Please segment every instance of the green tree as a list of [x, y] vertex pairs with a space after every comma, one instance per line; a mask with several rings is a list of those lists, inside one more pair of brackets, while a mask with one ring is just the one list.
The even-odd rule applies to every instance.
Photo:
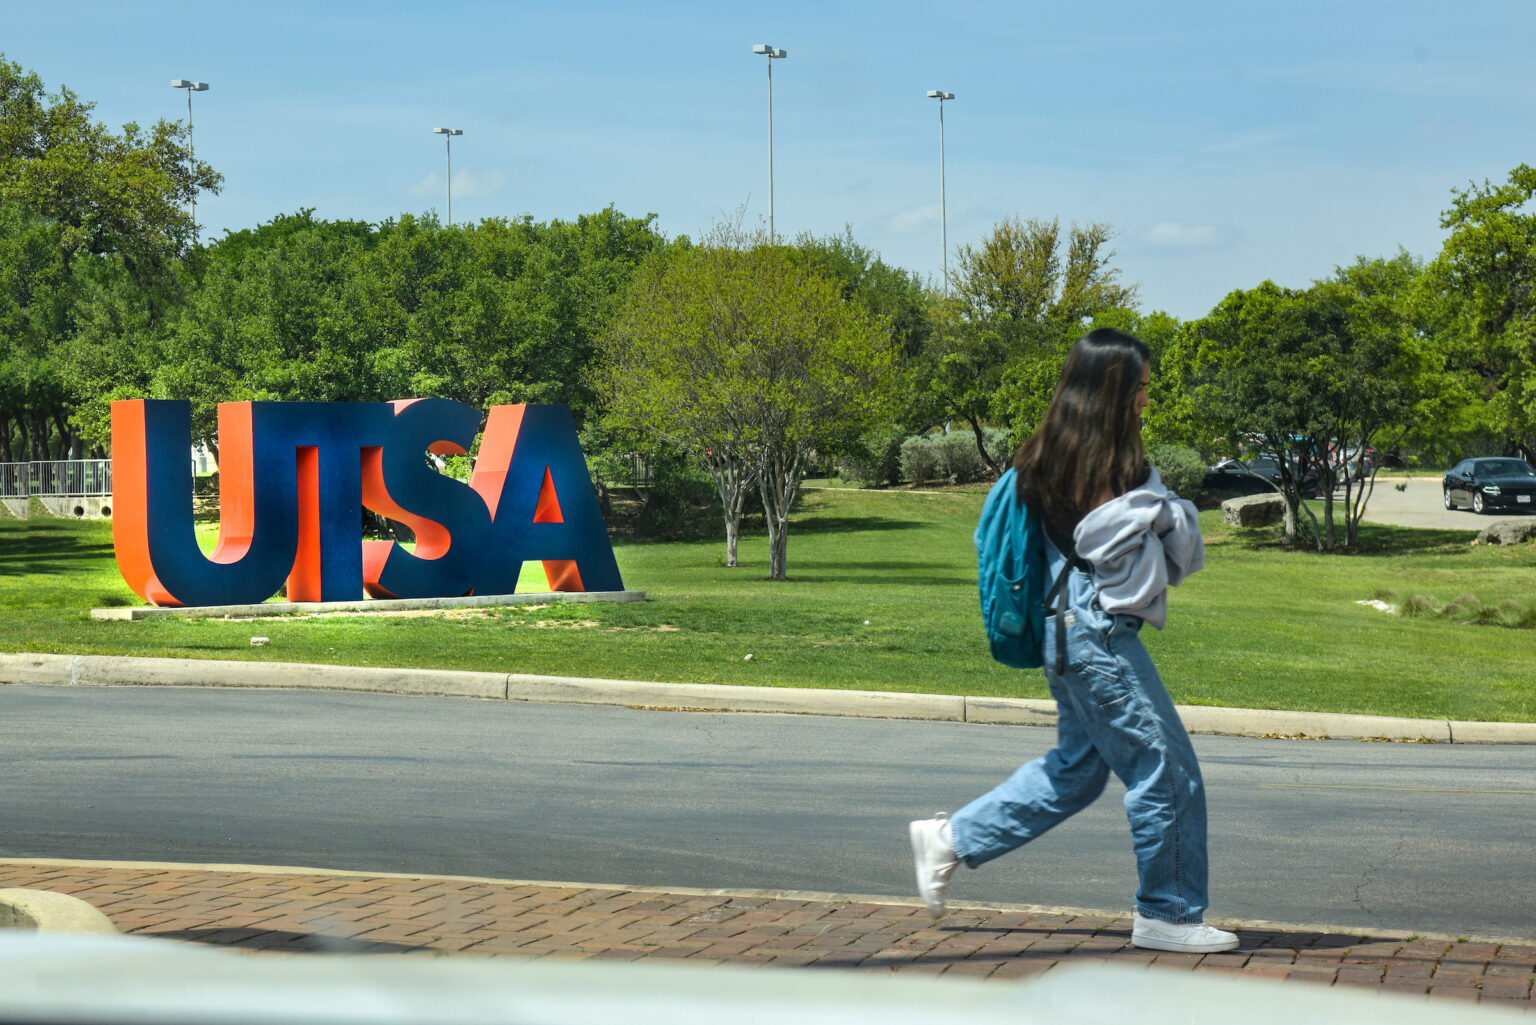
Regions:
[[[65, 87], [48, 95], [40, 78], [0, 54], [0, 206], [8, 245], [0, 246], [0, 274], [12, 314], [0, 328], [0, 450], [22, 448], [33, 458], [79, 454], [79, 404], [109, 388], [124, 394], [147, 394], [150, 359], [119, 361], [110, 377], [80, 376], [93, 364], [66, 351], [79, 346], [72, 333], [83, 322], [99, 323], [103, 284], [122, 276], [151, 329], [179, 299], [180, 261], [195, 233], [186, 205], [199, 191], [217, 192], [222, 178], [204, 162], [189, 163], [185, 126], [162, 120], [146, 132], [131, 122], [116, 133], [92, 118], [93, 107]], [[119, 307], [128, 294], [115, 283], [107, 292]], [[43, 258], [43, 237], [54, 255]]]
[[[1453, 191], [1452, 206], [1441, 215], [1441, 226], [1450, 231], [1440, 253], [1426, 268], [1416, 296], [1422, 317], [1435, 326], [1450, 369], [1460, 379], [1446, 391], [1447, 399], [1456, 403], [1446, 419], [1463, 434], [1475, 434], [1484, 426], [1505, 440], [1506, 446], [1530, 459], [1536, 456], [1536, 203], [1536, 168], [1521, 163], [1501, 185], [1486, 181]], [[1469, 411], [1477, 411], [1477, 419], [1465, 419]]]
[[931, 426], [937, 418], [922, 388], [910, 371], [932, 334], [933, 299], [917, 274], [886, 264], [880, 257], [854, 240], [850, 227], [840, 236], [817, 237], [807, 232], [798, 237], [788, 255], [806, 261], [813, 269], [840, 282], [843, 299], [861, 304], [872, 313], [889, 320], [901, 373], [898, 399], [892, 410], [895, 421], [831, 441], [817, 454], [836, 461], [872, 467], [883, 460], [891, 471], [898, 467], [894, 455], [903, 436]]
[[842, 236], [817, 237], [807, 232], [798, 237], [788, 254], [792, 259], [803, 259], [818, 272], [839, 282], [843, 299], [859, 302], [874, 314], [889, 320], [895, 345], [900, 356], [910, 358], [920, 353], [932, 330], [930, 297], [916, 273], [888, 265], [876, 254], [856, 241], [849, 227]]
[[[1166, 354], [1165, 367], [1189, 392], [1195, 417], [1219, 431], [1234, 455], [1240, 445], [1254, 444], [1277, 457], [1280, 467], [1287, 544], [1300, 542], [1300, 515], [1305, 514], [1320, 551], [1340, 547], [1335, 520], [1335, 487], [1344, 488], [1344, 546], [1353, 546], [1371, 486], [1369, 473], [1363, 479], [1345, 456], [1410, 422], [1432, 376], [1425, 347], [1418, 344], [1400, 303], [1417, 269], [1404, 253], [1395, 261], [1364, 259], [1306, 290], [1283, 289], [1271, 282], [1229, 294], [1208, 316], [1178, 333]], [[1301, 500], [1303, 479], [1308, 470], [1316, 470], [1324, 514], [1322, 524]]]
[[1002, 465], [985, 444], [985, 428], [992, 423], [1008, 423], [1018, 436], [1030, 432], [1049, 402], [1066, 348], [1096, 316], [1135, 307], [1136, 287], [1121, 285], [1109, 243], [1114, 233], [1108, 224], [1072, 225], [1064, 235], [1059, 221], [1010, 218], [999, 223], [979, 246], [961, 245], [951, 277], [952, 297], [937, 302], [931, 339], [915, 369], [933, 411], [943, 419], [964, 422], [973, 433], [979, 454], [995, 477]]
[[60, 247], [55, 225], [17, 201], [0, 203], [0, 462], [47, 458], [46, 446], [50, 437], [67, 437], [67, 426], [62, 422], [68, 407], [56, 357], [57, 342], [69, 329], [75, 284]]
[[48, 96], [40, 78], [0, 55], [0, 200], [19, 200], [61, 227], [61, 245], [68, 260], [81, 253], [118, 254], [141, 286], [164, 274], [171, 259], [188, 248], [195, 231], [187, 206], [197, 192], [218, 192], [223, 178], [203, 161], [189, 162], [186, 125], [160, 120], [147, 133], [131, 122], [116, 134], [91, 117], [94, 107], [65, 87]]
[[408, 215], [381, 223], [317, 220], [308, 209], [228, 236], [203, 252], [200, 280], [161, 339], [151, 386], [156, 395], [192, 399], [195, 434], [212, 444], [218, 402], [233, 400], [376, 401], [417, 396], [450, 397], [481, 408], [500, 402], [562, 402], [570, 404], [580, 427], [594, 398], [582, 375], [594, 354], [595, 340], [645, 253], [662, 244], [647, 218], [629, 218], [611, 209], [570, 222], [486, 220], [478, 225], [450, 227]]
[[786, 580], [789, 511], [816, 448], [877, 423], [890, 414], [897, 361], [888, 320], [843, 297], [841, 283], [818, 272], [793, 251], [728, 229], [718, 230], [708, 244], [681, 249], [647, 266], [605, 336], [593, 379], [615, 420], [690, 450], [706, 465], [725, 506], [727, 562], [734, 566], [742, 497], [755, 484], [761, 496], [769, 533], [769, 578]]
[[209, 248], [202, 276], [159, 340], [148, 342], [159, 349], [150, 388], [153, 396], [191, 400], [194, 436], [216, 450], [217, 407], [220, 402], [254, 400], [303, 401], [372, 401], [400, 397], [374, 369], [380, 337], [388, 327], [382, 310], [378, 322], [359, 332], [342, 298], [377, 241], [368, 224], [314, 221], [308, 212], [277, 218], [256, 229], [234, 233]]

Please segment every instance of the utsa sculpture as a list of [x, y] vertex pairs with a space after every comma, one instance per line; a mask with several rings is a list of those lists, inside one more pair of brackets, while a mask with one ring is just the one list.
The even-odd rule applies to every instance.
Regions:
[[[369, 596], [406, 598], [512, 594], [524, 561], [542, 561], [552, 590], [617, 591], [624, 589], [567, 405], [504, 405], [491, 408], [469, 484], [439, 474], [427, 464], [426, 454], [468, 453], [481, 423], [479, 410], [448, 399], [421, 399], [382, 403], [236, 402], [219, 405], [221, 536], [212, 556], [202, 555], [193, 532], [189, 402], [168, 400], [134, 400], [113, 402], [114, 546], [120, 571], [133, 591], [152, 604], [174, 606], [251, 604], [267, 600], [286, 583], [290, 601], [351, 600]], [[391, 541], [362, 539], [363, 507], [410, 527], [418, 537], [414, 553]]]

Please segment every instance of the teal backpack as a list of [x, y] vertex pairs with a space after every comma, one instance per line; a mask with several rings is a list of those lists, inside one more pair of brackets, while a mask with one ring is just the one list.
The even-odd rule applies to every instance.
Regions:
[[[1017, 498], [1016, 470], [1010, 467], [992, 488], [985, 500], [974, 538], [978, 559], [978, 582], [983, 619], [992, 655], [999, 662], [1017, 668], [1036, 668], [1043, 665], [1043, 642], [1047, 604], [1064, 596], [1064, 584], [1071, 568], [1085, 566], [1072, 550], [1066, 551], [1067, 562], [1047, 591], [1046, 525]], [[1057, 607], [1057, 674], [1063, 672], [1064, 646], [1062, 609]]]

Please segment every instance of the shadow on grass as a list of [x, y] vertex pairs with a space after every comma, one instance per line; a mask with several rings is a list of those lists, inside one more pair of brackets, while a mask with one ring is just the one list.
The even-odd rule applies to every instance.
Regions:
[[[1313, 554], [1335, 556], [1374, 557], [1419, 554], [1461, 555], [1471, 552], [1470, 542], [1476, 536], [1473, 531], [1433, 528], [1403, 527], [1368, 523], [1360, 525], [1355, 546], [1328, 552], [1319, 552], [1314, 541], [1308, 537], [1289, 549], [1298, 554]], [[1237, 528], [1218, 538], [1215, 543], [1227, 543], [1254, 550], [1286, 550], [1279, 527], [1245, 529]], [[1341, 543], [1344, 535], [1342, 528], [1337, 532]]]
[[54, 573], [64, 570], [79, 569], [88, 562], [109, 562], [114, 555], [109, 533], [100, 541], [85, 535], [73, 524], [27, 523], [0, 522], [0, 575], [21, 575]]
[[853, 561], [828, 561], [807, 557], [800, 561], [806, 566], [816, 570], [844, 570], [867, 571], [874, 569], [898, 571], [916, 571], [938, 575], [948, 572], [953, 572], [954, 567], [940, 562], [928, 561], [899, 561], [883, 559], [876, 559]]
[[815, 516], [791, 521], [790, 530], [791, 540], [797, 534], [868, 532], [920, 529], [934, 526], [933, 522], [922, 520], [906, 520], [876, 516], [864, 517]]
[[[865, 585], [936, 586], [949, 587], [962, 585], [972, 588], [976, 586], [975, 575], [939, 572], [903, 575], [880, 572], [863, 574], [853, 573], [836, 573], [823, 576], [799, 577], [791, 574], [791, 581]], [[869, 570], [876, 567], [869, 565], [854, 568]], [[885, 565], [881, 564], [877, 567], [883, 570]], [[809, 567], [814, 570], [825, 567]]]

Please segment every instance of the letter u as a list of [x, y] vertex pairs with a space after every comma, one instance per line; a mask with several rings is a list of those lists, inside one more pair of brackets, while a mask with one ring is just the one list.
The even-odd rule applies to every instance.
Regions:
[[197, 544], [193, 522], [190, 403], [182, 400], [126, 400], [111, 403], [114, 486], [114, 542], [119, 569], [134, 592], [154, 605], [188, 606], [261, 603], [278, 591], [293, 564], [298, 532], [295, 467], [264, 467], [258, 483], [256, 442], [275, 403], [252, 402], [224, 403], [219, 406], [220, 536], [213, 555], [204, 557]]

